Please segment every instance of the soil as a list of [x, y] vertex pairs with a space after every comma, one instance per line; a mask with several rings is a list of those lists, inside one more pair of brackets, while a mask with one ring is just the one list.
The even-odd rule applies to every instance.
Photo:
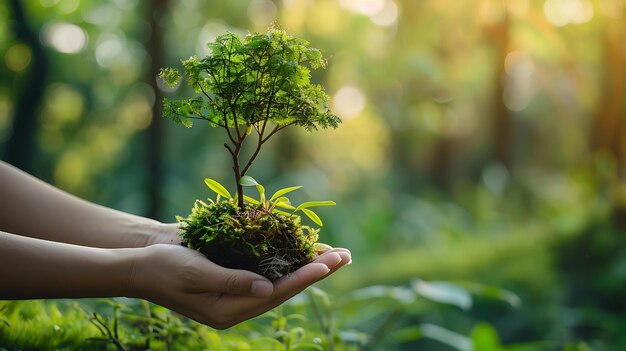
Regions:
[[294, 215], [289, 216], [274, 213], [260, 205], [245, 204], [241, 210], [233, 200], [207, 204], [197, 200], [188, 218], [178, 218], [182, 229], [183, 245], [202, 253], [213, 262], [228, 268], [249, 270], [265, 276], [273, 281], [296, 270], [316, 257], [315, 243], [318, 237], [317, 230], [300, 224], [300, 216]]

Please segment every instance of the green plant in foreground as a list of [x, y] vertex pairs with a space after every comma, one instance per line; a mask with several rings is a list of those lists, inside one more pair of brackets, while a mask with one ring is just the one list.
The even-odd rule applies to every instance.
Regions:
[[[265, 143], [278, 132], [291, 125], [300, 126], [311, 132], [320, 128], [336, 128], [341, 120], [328, 108], [328, 97], [321, 86], [310, 83], [312, 69], [323, 68], [326, 64], [319, 49], [311, 48], [306, 40], [295, 38], [279, 28], [273, 27], [265, 34], [254, 33], [242, 38], [232, 32], [216, 37], [215, 42], [207, 44], [212, 52], [202, 60], [194, 57], [182, 61], [184, 76], [176, 69], [168, 68], [161, 70], [160, 77], [173, 88], [183, 77], [198, 96], [183, 100], [163, 99], [163, 116], [190, 128], [195, 120], [205, 120], [210, 126], [224, 128], [228, 138], [224, 146], [231, 156], [237, 190], [234, 198], [219, 182], [206, 178], [205, 183], [218, 194], [217, 200], [208, 204], [197, 200], [188, 218], [178, 218], [182, 229], [183, 244], [202, 253], [214, 262], [226, 267], [252, 270], [271, 279], [276, 279], [297, 269], [315, 257], [318, 230], [302, 225], [296, 212], [301, 212], [321, 227], [322, 220], [310, 207], [334, 205], [333, 201], [310, 201], [294, 207], [284, 195], [300, 187], [281, 188], [267, 200], [264, 187], [246, 174]], [[258, 200], [244, 194], [244, 186], [255, 186], [259, 192]], [[252, 153], [244, 155], [244, 143], [256, 138]]]

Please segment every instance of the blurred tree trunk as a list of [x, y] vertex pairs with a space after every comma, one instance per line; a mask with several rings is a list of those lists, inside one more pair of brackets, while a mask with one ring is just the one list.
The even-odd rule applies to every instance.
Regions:
[[28, 172], [33, 173], [33, 162], [37, 150], [35, 137], [38, 127], [37, 113], [42, 100], [49, 68], [44, 49], [38, 38], [38, 30], [34, 30], [29, 26], [21, 0], [9, 0], [9, 7], [13, 14], [13, 30], [17, 39], [27, 45], [32, 50], [32, 60], [23, 77], [15, 97], [16, 103], [13, 124], [13, 131], [6, 144], [5, 160], [9, 163]]
[[446, 135], [441, 135], [435, 143], [432, 165], [432, 174], [434, 183], [437, 184], [440, 189], [444, 191], [449, 191], [453, 181], [452, 176], [452, 166], [455, 140], [451, 137]]
[[152, 110], [152, 121], [147, 131], [148, 156], [147, 159], [148, 183], [148, 197], [149, 205], [147, 214], [150, 218], [159, 219], [161, 212], [161, 195], [163, 148], [163, 134], [162, 111], [161, 100], [162, 102], [162, 93], [158, 87], [156, 82], [156, 78], [160, 69], [164, 64], [164, 45], [163, 32], [160, 21], [168, 6], [170, 0], [151, 0], [148, 7], [147, 20], [151, 29], [148, 44], [148, 51], [150, 55], [150, 67], [147, 79], [148, 84], [151, 86], [155, 94], [155, 101]]
[[508, 10], [503, 9], [503, 16], [502, 20], [487, 28], [487, 38], [494, 44], [496, 51], [496, 58], [497, 70], [494, 77], [493, 92], [493, 120], [492, 124], [493, 160], [504, 165], [510, 172], [511, 168], [511, 139], [513, 135], [513, 123], [511, 115], [503, 100], [506, 79], [505, 66], [505, 61], [510, 49], [510, 16]]
[[595, 154], [601, 152], [609, 155], [615, 163], [617, 177], [624, 178], [625, 156], [625, 137], [624, 132], [626, 113], [626, 62], [624, 56], [624, 43], [626, 43], [626, 26], [623, 19], [606, 19], [602, 40], [605, 72], [603, 79], [601, 99], [595, 117], [592, 121], [590, 147]]

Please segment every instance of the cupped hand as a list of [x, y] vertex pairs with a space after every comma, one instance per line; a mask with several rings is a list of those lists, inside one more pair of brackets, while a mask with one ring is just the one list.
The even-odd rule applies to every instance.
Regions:
[[134, 259], [133, 266], [131, 270], [128, 289], [131, 296], [146, 299], [175, 311], [199, 322], [218, 329], [224, 329], [261, 314], [281, 304], [314, 283], [333, 273], [338, 269], [352, 261], [349, 250], [337, 248], [327, 250], [313, 261], [294, 272], [272, 283], [264, 277], [249, 271], [224, 268], [212, 262], [196, 251], [176, 245], [155, 244], [141, 249], [142, 253]]

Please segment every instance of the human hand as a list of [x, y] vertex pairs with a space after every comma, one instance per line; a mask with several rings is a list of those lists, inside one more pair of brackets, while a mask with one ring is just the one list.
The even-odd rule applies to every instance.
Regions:
[[216, 329], [224, 329], [261, 314], [281, 304], [314, 283], [333, 273], [338, 269], [352, 261], [349, 250], [336, 248], [327, 250], [312, 262], [292, 273], [272, 283], [264, 277], [249, 271], [224, 268], [212, 262], [196, 251], [176, 245], [166, 245], [158, 244], [141, 249], [143, 253], [135, 258], [129, 281], [129, 291], [131, 296], [145, 299], [163, 306]]

